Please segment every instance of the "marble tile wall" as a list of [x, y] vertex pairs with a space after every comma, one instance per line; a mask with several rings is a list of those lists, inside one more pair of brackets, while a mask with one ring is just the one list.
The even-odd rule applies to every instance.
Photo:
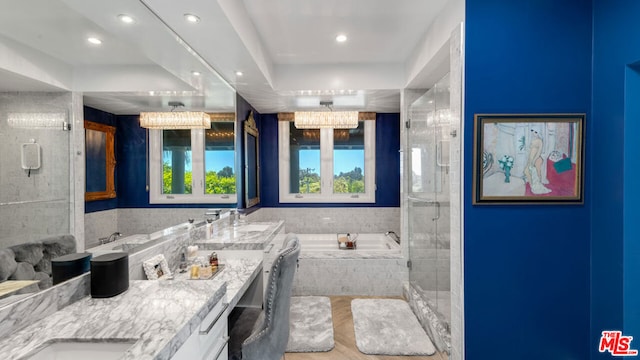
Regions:
[[374, 207], [366, 207], [362, 208], [262, 208], [246, 216], [248, 221], [271, 221], [284, 220], [286, 232], [303, 233], [336, 233], [340, 232], [373, 233], [383, 233], [389, 231], [394, 231], [400, 235], [400, 208], [392, 207], [388, 208]]
[[[69, 115], [71, 100], [71, 94], [67, 92], [35, 93], [6, 92], [0, 94], [0, 179], [0, 226], [2, 230], [0, 237], [0, 248], [40, 239], [51, 235], [70, 234], [70, 183], [69, 179], [70, 169], [70, 132], [62, 130], [62, 123], [59, 129], [26, 129], [10, 127], [6, 120], [9, 113], [16, 112], [63, 112]], [[33, 170], [29, 173], [21, 167], [21, 144], [31, 142], [31, 138], [41, 146], [41, 169]]]
[[115, 232], [120, 231], [118, 225], [118, 209], [112, 209], [103, 211], [85, 214], [84, 219], [84, 228], [85, 232], [84, 236], [85, 242], [84, 240], [85, 249], [91, 248], [95, 246], [99, 245], [99, 238], [106, 237]]
[[464, 359], [464, 315], [463, 242], [463, 231], [462, 220], [463, 202], [462, 183], [464, 164], [462, 153], [462, 144], [464, 131], [462, 118], [463, 110], [463, 69], [464, 65], [463, 24], [461, 23], [452, 31], [450, 39], [450, 98], [451, 130], [455, 130], [459, 136], [451, 138], [450, 149], [451, 164], [449, 173], [451, 185], [450, 199], [451, 203], [450, 212], [450, 248], [451, 254], [450, 258], [451, 284], [451, 353], [449, 357], [453, 360]]
[[205, 219], [205, 213], [207, 209], [203, 208], [120, 208], [117, 212], [117, 230], [126, 235], [139, 234], [147, 234], [185, 222], [189, 219], [193, 219], [200, 221]]

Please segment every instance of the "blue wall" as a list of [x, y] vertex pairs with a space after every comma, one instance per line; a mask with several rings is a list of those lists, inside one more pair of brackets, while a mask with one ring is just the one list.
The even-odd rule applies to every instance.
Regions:
[[398, 113], [377, 113], [376, 118], [376, 183], [377, 187], [375, 204], [288, 204], [279, 202], [279, 170], [278, 147], [278, 121], [277, 114], [265, 114], [261, 115], [260, 150], [262, 167], [261, 172], [261, 207], [398, 207], [400, 203], [400, 117]]
[[[260, 191], [261, 203], [256, 207], [277, 207], [281, 206], [300, 207], [368, 207], [372, 206], [383, 207], [398, 207], [400, 203], [400, 157], [398, 151], [400, 147], [400, 116], [396, 113], [377, 113], [376, 134], [376, 175], [377, 191], [375, 204], [280, 204], [278, 200], [278, 149], [277, 114], [260, 115], [242, 96], [237, 96], [237, 116], [236, 131], [238, 150], [244, 148], [243, 125], [252, 109], [260, 134], [260, 151], [261, 163], [260, 178], [261, 184]], [[86, 212], [90, 212], [116, 208], [134, 208], [211, 207], [211, 204], [188, 204], [180, 205], [150, 204], [146, 184], [147, 175], [146, 152], [147, 141], [146, 130], [140, 127], [138, 115], [115, 115], [87, 107], [85, 111], [85, 117], [90, 120], [116, 126], [116, 181], [117, 199], [105, 201], [87, 202]], [[239, 207], [244, 207], [244, 181], [241, 171], [236, 171], [238, 178]], [[244, 169], [244, 157], [239, 157], [236, 161], [236, 169]], [[236, 207], [235, 203], [228, 205], [214, 205], [218, 207]]]
[[635, 337], [632, 347], [636, 349], [640, 348], [640, 322], [637, 311], [640, 305], [639, 263], [640, 238], [637, 184], [640, 164], [638, 160], [640, 121], [638, 110], [640, 96], [637, 70], [628, 66], [640, 61], [640, 24], [637, 19], [640, 14], [640, 2], [633, 0], [595, 0], [593, 11], [594, 26], [593, 87], [593, 134], [592, 141], [596, 150], [592, 155], [593, 202], [592, 213], [592, 317], [591, 352], [594, 359], [609, 359], [611, 355], [599, 354], [594, 346], [603, 330], [621, 330]]
[[590, 182], [587, 176], [585, 205], [525, 206], [471, 206], [472, 177], [473, 115], [479, 113], [587, 113], [586, 170], [591, 168], [590, 104], [591, 76], [591, 2], [582, 0], [525, 0], [517, 1], [495, 0], [466, 0], [465, 79], [465, 161], [466, 167], [464, 183], [465, 199], [464, 225], [465, 239], [465, 335], [467, 359], [589, 359], [590, 264]]
[[[111, 126], [116, 127], [116, 131], [115, 148], [117, 149], [121, 143], [117, 137], [118, 131], [116, 121], [116, 116], [114, 115], [100, 110], [85, 106], [83, 109], [84, 115], [84, 119], [90, 121]], [[85, 202], [85, 213], [89, 213], [93, 212], [113, 209], [117, 208], [118, 203], [118, 199], [117, 197], [113, 199], [99, 200]], [[116, 196], [118, 196], [120, 188], [116, 180], [115, 186], [116, 192]], [[117, 177], [118, 173], [118, 167], [116, 164], [115, 176]], [[91, 180], [92, 173], [87, 173], [86, 176]], [[116, 163], [119, 158], [116, 153]]]

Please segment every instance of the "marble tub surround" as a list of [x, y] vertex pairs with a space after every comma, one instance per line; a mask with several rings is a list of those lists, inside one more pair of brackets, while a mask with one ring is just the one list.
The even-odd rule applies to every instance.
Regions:
[[400, 207], [359, 207], [291, 208], [269, 208], [263, 207], [245, 216], [248, 222], [276, 221], [283, 220], [288, 232], [299, 233], [384, 233], [388, 231], [393, 231], [400, 235]]
[[144, 244], [149, 242], [153, 240], [148, 234], [135, 234], [133, 235], [124, 235], [115, 239], [115, 240], [105, 244], [99, 244], [93, 247], [86, 249], [87, 252], [90, 252], [97, 256], [104, 253], [112, 252], [116, 252], [127, 251], [125, 249], [130, 247], [131, 249], [138, 248]]
[[342, 254], [338, 253], [337, 257], [318, 257], [313, 254], [306, 254], [303, 249], [299, 259], [299, 267], [294, 279], [292, 292], [293, 296], [323, 295], [327, 296], [334, 295], [390, 296], [400, 296], [402, 292], [402, 284], [407, 278], [406, 262], [400, 254], [392, 255], [385, 255], [385, 258], [363, 255], [358, 258], [351, 257], [341, 258]]
[[200, 250], [262, 250], [271, 242], [275, 235], [284, 230], [284, 221], [258, 222], [241, 221], [237, 226], [232, 225], [227, 218], [223, 218], [207, 225], [211, 230], [211, 236], [194, 240], [194, 244], [199, 246]]
[[103, 299], [85, 298], [46, 318], [41, 321], [13, 334], [0, 343], [0, 353], [7, 359], [18, 359], [33, 352], [44, 342], [55, 339], [91, 340], [128, 339], [137, 339], [136, 343], [127, 351], [121, 359], [169, 359], [194, 331], [198, 331], [201, 322], [211, 309], [224, 297], [226, 290], [226, 283], [215, 280], [210, 281], [132, 281], [128, 290], [119, 296]]

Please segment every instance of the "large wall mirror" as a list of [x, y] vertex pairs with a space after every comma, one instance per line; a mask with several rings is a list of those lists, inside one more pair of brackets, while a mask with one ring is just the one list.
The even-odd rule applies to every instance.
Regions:
[[260, 202], [259, 192], [260, 180], [259, 172], [260, 168], [259, 163], [259, 135], [255, 120], [251, 111], [247, 119], [244, 123], [244, 139], [245, 171], [245, 202], [247, 208], [254, 206]]
[[86, 178], [85, 201], [90, 201], [116, 198], [114, 180], [115, 163], [114, 146], [115, 129], [114, 127], [85, 120], [85, 146]]

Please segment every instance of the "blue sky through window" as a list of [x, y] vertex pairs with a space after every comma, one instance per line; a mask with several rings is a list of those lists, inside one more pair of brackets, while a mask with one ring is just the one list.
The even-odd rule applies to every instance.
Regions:
[[[235, 154], [233, 150], [227, 150], [229, 151], [222, 150], [224, 151], [205, 151], [205, 172], [212, 171], [218, 172], [226, 166], [228, 166], [234, 169], [234, 175], [235, 173], [234, 158]], [[166, 163], [171, 164], [171, 151], [163, 151], [163, 162]], [[192, 162], [190, 161], [185, 164], [185, 171], [190, 172], [192, 169]], [[191, 152], [187, 150], [186, 155], [188, 159], [191, 159]]]
[[[359, 167], [364, 170], [364, 150], [334, 150], [334, 175], [339, 175], [341, 172], [346, 173], [352, 171], [355, 167]], [[315, 173], [320, 173], [320, 150], [300, 150], [299, 155], [299, 160], [300, 168], [304, 169], [309, 168], [315, 169]]]

